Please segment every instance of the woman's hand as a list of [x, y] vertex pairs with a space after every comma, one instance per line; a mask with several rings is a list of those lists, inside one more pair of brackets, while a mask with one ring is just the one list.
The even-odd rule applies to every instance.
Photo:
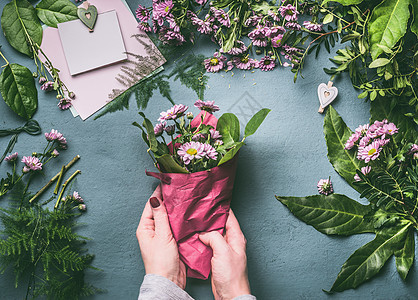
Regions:
[[144, 263], [146, 274], [156, 274], [165, 277], [184, 289], [186, 284], [186, 269], [184, 263], [180, 261], [177, 244], [174, 238], [169, 224], [167, 212], [162, 200], [161, 187], [158, 186], [146, 204], [136, 232], [137, 237], [141, 251], [142, 258]]
[[215, 231], [207, 233], [203, 233], [199, 235], [200, 240], [206, 245], [211, 247], [213, 251], [213, 256], [211, 261], [212, 271], [212, 288], [215, 299], [229, 300], [242, 295], [250, 294], [250, 290], [247, 272], [246, 240], [241, 230], [238, 222], [231, 209], [226, 223], [225, 236]]

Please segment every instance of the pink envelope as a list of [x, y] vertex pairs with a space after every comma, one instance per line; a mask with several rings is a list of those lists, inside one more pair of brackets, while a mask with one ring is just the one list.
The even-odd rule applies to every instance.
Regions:
[[[230, 204], [235, 177], [237, 162], [237, 155], [233, 159], [219, 166], [206, 171], [186, 174], [178, 173], [158, 173], [145, 171], [148, 176], [152, 176], [160, 180], [162, 189], [163, 201], [167, 210], [169, 220], [173, 235], [178, 244], [180, 257], [187, 267], [187, 276], [200, 279], [207, 279], [211, 270], [211, 266], [212, 250], [201, 242], [198, 237], [199, 232], [204, 232], [217, 231], [222, 234], [224, 233], [225, 224], [229, 214]], [[203, 123], [208, 124], [216, 128], [217, 119], [211, 113], [206, 113]], [[200, 123], [202, 112], [192, 121], [192, 127], [197, 127]]]

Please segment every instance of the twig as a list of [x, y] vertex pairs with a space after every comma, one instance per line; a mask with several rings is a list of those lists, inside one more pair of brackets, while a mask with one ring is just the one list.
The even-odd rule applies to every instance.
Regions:
[[79, 170], [77, 170], [66, 180], [62, 186], [62, 188], [57, 200], [57, 201], [54, 207], [56, 209], [58, 206], [61, 200], [63, 194], [68, 183], [69, 183], [74, 179], [76, 175], [80, 174], [82, 172]]
[[[34, 196], [28, 201], [31, 203], [36, 199], [58, 179], [61, 173], [62, 172], [59, 172], [39, 191], [38, 192], [35, 196]], [[80, 159], [80, 155], [78, 155], [72, 159], [66, 166], [65, 164], [65, 170], [69, 169], [74, 163]]]
[[55, 189], [54, 188], [54, 193], [55, 195], [59, 193], [58, 192], [62, 179], [62, 177], [64, 173], [66, 168], [65, 165], [63, 165], [58, 178]]

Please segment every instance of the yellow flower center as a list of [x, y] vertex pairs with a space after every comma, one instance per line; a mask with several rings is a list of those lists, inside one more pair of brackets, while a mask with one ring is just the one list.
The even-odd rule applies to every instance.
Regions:
[[373, 148], [368, 151], [368, 155], [371, 156], [377, 152], [377, 150]]
[[168, 12], [170, 9], [168, 5], [167, 7], [166, 5], [165, 12]]
[[249, 58], [247, 57], [242, 57], [241, 60], [241, 62], [246, 63], [248, 62]]
[[186, 151], [189, 155], [193, 155], [197, 154], [197, 150], [192, 148], [191, 148]]
[[217, 65], [219, 61], [217, 58], [213, 58], [210, 60], [210, 64], [213, 66]]

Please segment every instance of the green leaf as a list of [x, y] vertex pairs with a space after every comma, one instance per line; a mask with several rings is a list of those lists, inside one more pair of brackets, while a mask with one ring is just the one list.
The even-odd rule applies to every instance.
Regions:
[[415, 229], [411, 226], [408, 231], [404, 240], [402, 248], [395, 252], [395, 255], [397, 270], [402, 279], [405, 280], [412, 265], [414, 261], [415, 251], [414, 231], [415, 233]]
[[412, 6], [413, 14], [414, 18], [411, 24], [411, 31], [414, 32], [417, 37], [418, 37], [418, 4], [416, 3], [411, 3], [413, 4]]
[[410, 15], [408, 6], [410, 5], [410, 0], [385, 0], [378, 5], [378, 6], [374, 8], [368, 27], [370, 36], [371, 54], [373, 61], [384, 51], [376, 45], [379, 44], [391, 48], [405, 35], [408, 21]]
[[150, 149], [152, 152], [156, 153], [158, 150], [158, 143], [156, 139], [154, 131], [154, 127], [151, 122], [150, 120], [145, 117], [144, 113], [140, 112], [138, 113], [144, 118], [143, 125], [147, 131]]
[[48, 26], [52, 27], [57, 28], [57, 24], [69, 21], [78, 19], [77, 12], [77, 7], [73, 3], [68, 0], [43, 0], [37, 4], [36, 9], [37, 14], [40, 20]]
[[37, 110], [38, 102], [38, 96], [34, 78], [31, 71], [26, 67], [16, 64], [10, 64], [5, 67], [0, 75], [0, 91], [3, 98], [7, 105], [18, 115], [26, 119], [30, 119]]
[[159, 157], [156, 157], [156, 159], [158, 163], [165, 173], [189, 173], [189, 172], [180, 166], [174, 159], [171, 154], [165, 154]]
[[338, 174], [342, 176], [353, 188], [360, 192], [360, 188], [353, 185], [354, 177], [356, 170], [361, 168], [359, 161], [356, 158], [355, 150], [348, 150], [344, 149], [346, 141], [351, 136], [352, 132], [338, 114], [334, 108], [330, 105], [324, 120], [324, 131], [328, 152], [328, 158], [331, 163]]
[[238, 118], [233, 114], [231, 113], [224, 113], [219, 119], [217, 123], [217, 130], [219, 131], [223, 138], [223, 142], [227, 145], [231, 145], [235, 142], [238, 142], [240, 137], [240, 126]]
[[354, 5], [359, 4], [363, 2], [363, 0], [324, 0], [322, 4], [323, 5], [329, 2], [336, 2], [341, 4], [345, 6], [352, 5]]
[[332, 14], [328, 14], [324, 17], [323, 22], [323, 24], [327, 24], [333, 21], [334, 17]]
[[25, 32], [27, 32], [32, 39], [36, 44], [41, 45], [42, 39], [42, 27], [37, 16], [35, 8], [26, 0], [13, 0], [4, 6], [1, 18], [1, 25], [6, 38], [10, 45], [18, 51], [30, 57], [33, 56], [31, 47]]
[[378, 58], [372, 62], [369, 66], [369, 68], [375, 68], [387, 65], [390, 61], [389, 59], [385, 58]]
[[258, 128], [262, 123], [264, 121], [268, 114], [271, 110], [269, 109], [264, 108], [257, 112], [250, 120], [247, 124], [245, 128], [244, 138], [245, 137], [247, 137], [255, 133]]
[[400, 242], [404, 240], [409, 229], [412, 224], [408, 221], [404, 221], [403, 223], [396, 227], [385, 228], [377, 233], [375, 239], [355, 251], [343, 265], [339, 274], [331, 289], [331, 292], [340, 292], [348, 289], [355, 288], [364, 282], [368, 280], [378, 273], [390, 256], [392, 256], [398, 249]]
[[330, 235], [349, 235], [375, 231], [372, 223], [364, 220], [363, 216], [369, 213], [371, 207], [363, 205], [358, 202], [351, 199], [344, 195], [336, 194], [332, 194], [327, 196], [321, 195], [316, 195], [305, 197], [285, 197], [275, 196], [281, 203], [287, 206], [290, 211], [298, 218], [322, 233]]
[[218, 164], [218, 166], [224, 163], [225, 163], [233, 158], [237, 154], [240, 149], [244, 144], [244, 142], [237, 142], [222, 158]]

